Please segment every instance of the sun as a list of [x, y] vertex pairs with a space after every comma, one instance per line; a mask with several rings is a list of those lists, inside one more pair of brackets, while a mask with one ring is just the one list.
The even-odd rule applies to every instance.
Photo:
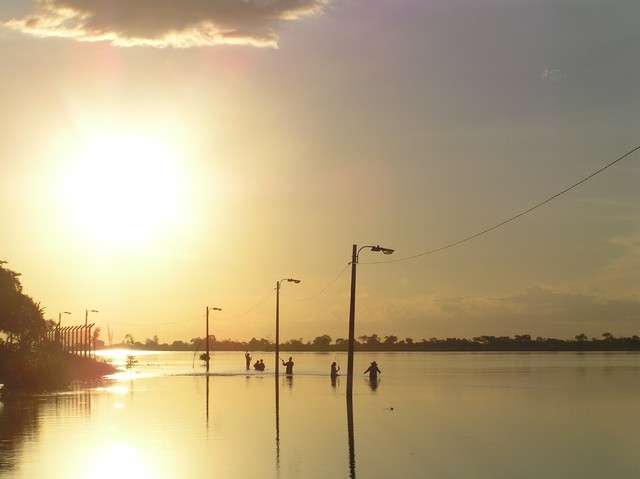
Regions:
[[124, 246], [144, 243], [168, 233], [179, 225], [183, 217], [185, 191], [179, 160], [171, 143], [167, 138], [145, 135], [103, 134], [98, 136], [93, 136], [71, 155], [69, 167], [61, 186], [70, 222], [76, 230], [88, 240], [103, 246]]

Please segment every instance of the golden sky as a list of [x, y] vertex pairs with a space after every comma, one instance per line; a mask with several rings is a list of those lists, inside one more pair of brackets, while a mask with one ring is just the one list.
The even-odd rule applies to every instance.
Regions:
[[86, 309], [106, 337], [107, 325], [118, 343], [128, 333], [141, 341], [157, 335], [163, 343], [203, 336], [205, 307], [222, 307], [211, 315], [211, 332], [221, 339], [274, 338], [275, 282], [292, 276], [303, 281], [282, 286], [280, 300], [281, 340], [329, 335], [334, 339], [347, 337], [351, 245], [382, 245], [397, 250], [392, 257], [362, 250], [358, 274], [356, 334], [420, 338], [526, 334], [548, 337], [631, 335], [640, 333], [640, 199], [638, 153], [633, 154], [579, 186], [510, 223], [454, 247], [424, 255], [501, 223], [575, 184], [640, 144], [640, 45], [637, 1], [619, 1], [614, 9], [598, 2], [511, 1], [255, 0], [140, 0], [19, 0], [0, 4], [0, 46], [2, 106], [0, 113], [0, 258], [21, 274], [25, 292], [45, 307], [45, 317], [74, 324], [84, 323]]

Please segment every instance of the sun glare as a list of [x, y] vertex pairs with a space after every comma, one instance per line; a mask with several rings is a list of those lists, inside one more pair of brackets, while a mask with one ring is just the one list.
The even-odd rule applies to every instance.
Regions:
[[170, 231], [179, 224], [183, 207], [183, 190], [178, 160], [168, 140], [140, 136], [132, 137], [112, 135], [93, 138], [71, 157], [71, 167], [62, 186], [70, 218], [74, 226], [90, 241], [106, 246], [122, 246], [142, 243]]
[[99, 457], [105, 461], [104, 464], [108, 464], [112, 467], [105, 465], [98, 468], [94, 467], [88, 470], [92, 470], [92, 477], [110, 479], [116, 477], [122, 477], [140, 479], [151, 477], [155, 477], [152, 470], [152, 463], [149, 463], [139, 450], [126, 444], [121, 443], [117, 443], [106, 446]]

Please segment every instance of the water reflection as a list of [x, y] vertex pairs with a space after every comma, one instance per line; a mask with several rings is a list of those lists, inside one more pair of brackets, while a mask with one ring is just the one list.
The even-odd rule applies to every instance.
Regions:
[[39, 403], [31, 398], [17, 398], [6, 400], [0, 410], [0, 471], [10, 471], [15, 468], [16, 452], [22, 445], [23, 438], [31, 436], [37, 431], [39, 412]]
[[210, 388], [209, 381], [210, 379], [208, 373], [206, 376], [206, 395], [205, 393], [206, 400], [206, 404], [205, 408], [206, 414], [206, 427], [208, 433], [209, 427], [209, 406]]
[[44, 396], [20, 396], [5, 398], [0, 403], [0, 475], [16, 468], [22, 459], [22, 450], [27, 442], [32, 441], [40, 435], [40, 426], [43, 418], [49, 421], [67, 417], [89, 417], [91, 413], [91, 391], [80, 387], [76, 387], [67, 392]]
[[371, 379], [366, 381], [369, 383], [369, 386], [374, 393], [378, 387], [379, 381], [378, 379]]
[[[279, 415], [280, 397], [279, 393], [280, 389], [280, 378], [277, 374], [275, 377], [275, 415], [276, 459], [276, 472], [278, 477], [280, 477], [280, 413]], [[293, 382], [293, 375], [287, 375], [283, 380], [283, 386], [286, 382], [289, 388], [292, 388]]]
[[[259, 477], [265, 479], [335, 477], [424, 477], [426, 469], [434, 479], [449, 477], [513, 477], [516, 470], [521, 479], [536, 479], [540, 477], [640, 478], [640, 463], [637, 458], [639, 417], [633, 414], [640, 399], [640, 355], [501, 354], [391, 355], [375, 358], [385, 365], [385, 375], [374, 386], [366, 375], [354, 383], [353, 401], [346, 401], [340, 377], [328, 379], [327, 355], [306, 355], [293, 386], [293, 378], [246, 371], [236, 353], [220, 356], [209, 376], [192, 372], [192, 352], [145, 358], [109, 386], [24, 398], [12, 397], [0, 402], [0, 478], [22, 479], [46, 477], [53, 479], [107, 478], [164, 479], [208, 477]], [[598, 466], [584, 460], [585, 456], [597, 458]], [[357, 466], [354, 435], [358, 435]]]
[[352, 397], [347, 396], [347, 419], [348, 441], [349, 463], [349, 476], [351, 479], [355, 479], [356, 475], [355, 462], [355, 440], [354, 436], [353, 413], [353, 406]]
[[[293, 385], [293, 376], [289, 375], [282, 378], [275, 375], [275, 429], [276, 475], [280, 478], [281, 460], [280, 413], [280, 381], [282, 381], [282, 386], [287, 385], [291, 390]], [[354, 426], [353, 403], [352, 398], [347, 398], [346, 404], [347, 412], [348, 459], [349, 479], [356, 479], [355, 456], [355, 437]], [[339, 380], [337, 375], [330, 375], [330, 381], [331, 387], [335, 389], [339, 384]], [[371, 385], [373, 390], [378, 385], [375, 380]]]
[[279, 379], [277, 375], [275, 377], [275, 410], [276, 432], [276, 469], [279, 477], [280, 465], [280, 440], [279, 417]]

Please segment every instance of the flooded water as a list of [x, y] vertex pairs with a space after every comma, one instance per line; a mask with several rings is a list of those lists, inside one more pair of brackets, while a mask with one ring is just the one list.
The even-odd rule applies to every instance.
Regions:
[[[243, 353], [213, 353], [208, 376], [199, 358], [188, 352], [151, 353], [125, 352], [113, 355], [114, 361], [124, 366], [127, 354], [135, 354], [138, 362], [131, 370], [117, 375], [102, 387], [76, 388], [68, 392], [7, 400], [0, 404], [0, 478], [116, 478], [120, 479], [229, 478], [485, 478], [638, 479], [640, 472], [640, 354], [629, 353], [356, 353], [353, 401], [346, 402], [346, 376], [332, 382], [328, 374], [331, 362], [338, 361], [346, 374], [346, 355], [330, 353], [295, 353], [294, 377], [273, 376], [274, 355], [254, 353], [254, 359], [265, 358], [266, 372], [245, 371]], [[382, 370], [381, 379], [374, 388], [362, 373], [374, 359]]]

